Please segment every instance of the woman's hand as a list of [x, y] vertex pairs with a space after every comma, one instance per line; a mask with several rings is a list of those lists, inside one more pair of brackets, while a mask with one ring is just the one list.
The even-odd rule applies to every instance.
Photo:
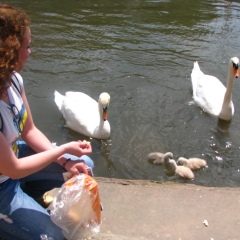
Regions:
[[84, 140], [85, 141], [81, 141], [79, 140], [75, 142], [70, 142], [63, 145], [66, 149], [66, 153], [67, 153], [80, 157], [83, 155], [87, 155], [92, 153], [92, 148], [90, 143]]
[[85, 151], [84, 154], [81, 155], [86, 155], [92, 153], [92, 148], [90, 142], [83, 140], [85, 141], [79, 141], [81, 140], [77, 141], [80, 142], [81, 148]]
[[[70, 142], [66, 144], [64, 144], [67, 149], [67, 153], [80, 157], [83, 155], [91, 154], [92, 152], [92, 148], [90, 143], [84, 140], [85, 141], [79, 141], [81, 140], [74, 142]], [[88, 174], [87, 170], [88, 166], [83, 162], [82, 161], [74, 160], [75, 161], [69, 160], [65, 166], [65, 169], [70, 173], [74, 175], [78, 175], [79, 173], [83, 173]]]
[[89, 168], [84, 162], [80, 161], [74, 161], [70, 160], [70, 162], [69, 160], [65, 166], [65, 169], [70, 173], [74, 175], [79, 175], [77, 174], [83, 173], [88, 174], [87, 168]]

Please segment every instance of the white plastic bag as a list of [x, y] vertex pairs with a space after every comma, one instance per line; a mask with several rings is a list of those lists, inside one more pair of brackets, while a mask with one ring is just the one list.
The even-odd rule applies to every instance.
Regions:
[[64, 183], [57, 194], [54, 198], [53, 201], [49, 207], [50, 212], [50, 216], [53, 222], [61, 228], [65, 237], [69, 240], [75, 240], [80, 239], [86, 237], [94, 232], [95, 233], [100, 232], [101, 216], [101, 208], [100, 199], [97, 182], [90, 176], [86, 174], [80, 174], [74, 176]]

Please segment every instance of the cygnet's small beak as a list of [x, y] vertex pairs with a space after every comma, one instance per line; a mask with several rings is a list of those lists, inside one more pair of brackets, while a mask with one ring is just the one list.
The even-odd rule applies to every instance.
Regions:
[[107, 106], [103, 108], [103, 114], [102, 117], [103, 115], [103, 120], [106, 121], [108, 117], [108, 110]]

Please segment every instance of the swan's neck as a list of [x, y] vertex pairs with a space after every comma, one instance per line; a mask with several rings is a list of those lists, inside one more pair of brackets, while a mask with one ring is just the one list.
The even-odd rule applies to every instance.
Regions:
[[231, 70], [229, 66], [228, 77], [226, 91], [224, 98], [224, 103], [222, 104], [230, 104], [232, 99], [232, 95], [233, 83], [233, 78], [234, 78], [232, 70]]
[[98, 102], [99, 116], [99, 127], [102, 128], [104, 123], [102, 115], [103, 114], [102, 111], [102, 104], [101, 106], [100, 102]]
[[228, 78], [226, 90], [223, 101], [221, 110], [219, 114], [219, 118], [223, 119], [227, 121], [229, 121], [234, 113], [234, 107], [232, 101], [232, 96], [233, 82], [233, 78], [234, 78], [232, 69], [231, 69], [229, 65]]

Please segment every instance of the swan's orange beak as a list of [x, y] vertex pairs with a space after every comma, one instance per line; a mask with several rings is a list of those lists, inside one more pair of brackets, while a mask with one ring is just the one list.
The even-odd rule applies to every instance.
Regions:
[[234, 67], [234, 77], [237, 78], [239, 77], [239, 69], [236, 67]]
[[106, 121], [108, 117], [108, 109], [109, 108], [105, 107], [103, 109], [103, 114], [102, 114], [104, 122], [105, 121]]

